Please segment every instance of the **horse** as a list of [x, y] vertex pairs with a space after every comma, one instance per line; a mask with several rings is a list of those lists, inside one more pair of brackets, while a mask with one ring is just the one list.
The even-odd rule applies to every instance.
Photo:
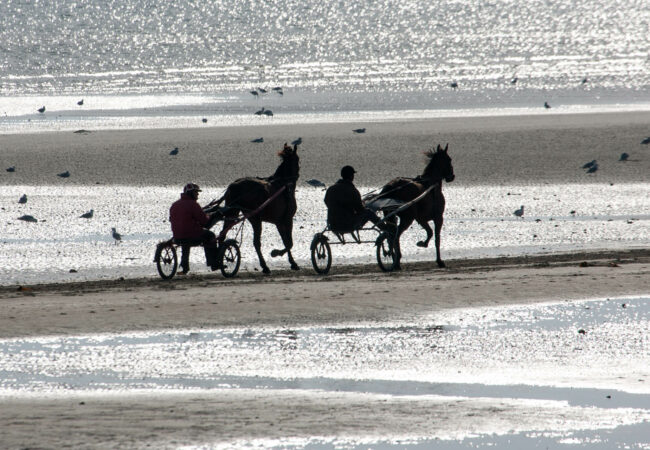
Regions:
[[398, 213], [399, 221], [397, 232], [397, 244], [396, 248], [397, 268], [399, 269], [401, 254], [399, 246], [399, 238], [411, 225], [415, 219], [427, 233], [427, 239], [417, 242], [417, 246], [427, 248], [434, 233], [428, 223], [433, 219], [435, 228], [436, 261], [439, 268], [446, 267], [440, 256], [440, 234], [443, 223], [443, 215], [445, 207], [445, 200], [442, 190], [442, 181], [451, 182], [455, 179], [451, 158], [448, 154], [448, 143], [444, 149], [438, 143], [437, 150], [432, 149], [424, 153], [429, 160], [422, 174], [415, 178], [398, 177], [393, 179], [384, 186], [377, 198], [389, 198], [405, 203], [415, 199], [430, 187], [434, 186], [427, 195], [411, 206]]
[[[274, 249], [271, 253], [272, 257], [283, 256], [286, 252], [292, 270], [300, 270], [290, 251], [293, 245], [292, 233], [293, 221], [297, 208], [295, 197], [295, 187], [299, 174], [299, 158], [297, 154], [298, 145], [291, 147], [285, 143], [283, 149], [278, 153], [282, 161], [272, 176], [264, 178], [254, 177], [239, 178], [228, 186], [223, 197], [217, 201], [217, 205], [225, 199], [224, 220], [223, 230], [229, 229], [239, 216], [240, 211], [245, 213], [254, 211], [277, 192], [284, 187], [285, 191], [280, 194], [260, 211], [247, 218], [253, 229], [253, 242], [263, 273], [270, 273], [261, 251], [261, 244], [262, 222], [274, 223], [284, 245], [285, 249]], [[224, 231], [220, 235], [226, 235]]]

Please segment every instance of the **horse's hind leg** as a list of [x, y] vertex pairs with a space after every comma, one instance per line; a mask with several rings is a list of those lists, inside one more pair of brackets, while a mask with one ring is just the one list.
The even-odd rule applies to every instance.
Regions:
[[439, 217], [434, 218], [435, 234], [435, 239], [436, 255], [437, 259], [436, 260], [438, 267], [442, 268], [446, 267], [445, 263], [442, 260], [440, 254], [440, 238], [441, 230], [443, 223], [443, 219], [442, 215]]
[[256, 251], [260, 265], [262, 269], [263, 273], [268, 274], [271, 272], [267, 265], [262, 254], [261, 249], [261, 245], [262, 223], [260, 219], [254, 218], [249, 218], [249, 221], [253, 229], [253, 241], [254, 247]]
[[292, 221], [287, 225], [283, 225], [277, 224], [276, 226], [285, 247], [285, 248], [281, 250], [275, 249], [271, 252], [271, 256], [274, 257], [281, 256], [285, 253], [287, 253], [288, 259], [292, 270], [299, 270], [299, 267], [293, 258], [291, 251], [293, 245], [292, 234], [292, 226], [293, 224]]
[[428, 221], [422, 220], [417, 220], [417, 221], [420, 225], [426, 232], [427, 236], [425, 240], [419, 241], [415, 244], [419, 247], [422, 247], [427, 248], [431, 239], [433, 236], [433, 231], [430, 226], [429, 227]]

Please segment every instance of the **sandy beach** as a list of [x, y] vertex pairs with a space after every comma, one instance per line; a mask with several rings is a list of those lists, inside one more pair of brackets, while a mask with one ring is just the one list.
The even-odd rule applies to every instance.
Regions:
[[[18, 168], [14, 174], [1, 173], [0, 185], [72, 183], [82, 185], [180, 186], [190, 180], [202, 185], [219, 186], [245, 175], [269, 175], [277, 163], [275, 152], [285, 142], [302, 136], [301, 179], [317, 178], [331, 184], [343, 164], [353, 164], [360, 173], [357, 180], [365, 184], [379, 184], [397, 175], [416, 176], [423, 166], [421, 152], [436, 144], [449, 142], [458, 184], [470, 186], [510, 184], [595, 183], [649, 183], [650, 150], [639, 142], [649, 134], [650, 113], [444, 119], [388, 123], [209, 128], [189, 130], [113, 131], [0, 136], [1, 164]], [[434, 261], [405, 263], [402, 272], [386, 274], [369, 265], [338, 265], [330, 277], [318, 277], [308, 267], [299, 272], [275, 271], [271, 276], [249, 271], [230, 281], [214, 274], [197, 274], [167, 282], [152, 277], [54, 284], [0, 287], [0, 339], [162, 330], [268, 326], [285, 327], [360, 323], [409, 322], [429, 314], [450, 309], [632, 296], [650, 296], [650, 248], [618, 248], [496, 258], [448, 259], [446, 269], [438, 269]], [[7, 448], [174, 448], [184, 445], [218, 445], [232, 442], [320, 436], [380, 436], [387, 434], [461, 437], [468, 428], [477, 434], [536, 429], [551, 429], [568, 416], [588, 429], [596, 420], [581, 408], [534, 407], [511, 400], [497, 406], [481, 399], [443, 400], [437, 397], [424, 398], [287, 390], [275, 394], [261, 391], [216, 389], [205, 392], [76, 393], [68, 396], [0, 396], [0, 446]], [[576, 167], [596, 158], [609, 169], [590, 177]], [[54, 174], [67, 169], [75, 176], [67, 180], [58, 179]], [[181, 158], [170, 161], [168, 152], [179, 146]], [[628, 164], [616, 163], [622, 151], [631, 154]], [[366, 126], [366, 135], [354, 135], [351, 129]], [[264, 144], [253, 144], [249, 140], [263, 136]], [[602, 416], [603, 423], [612, 423], [616, 418]]]

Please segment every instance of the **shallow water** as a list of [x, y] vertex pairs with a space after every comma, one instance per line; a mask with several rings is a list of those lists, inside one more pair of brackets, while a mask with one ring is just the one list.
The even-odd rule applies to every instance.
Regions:
[[[650, 75], [646, 38], [650, 13], [647, 2], [632, 0], [512, 0], [492, 2], [373, 0], [353, 1], [281, 0], [262, 2], [178, 0], [172, 4], [139, 0], [126, 0], [104, 7], [101, 1], [54, 0], [45, 3], [10, 0], [0, 3], [0, 128], [5, 132], [28, 132], [82, 128], [141, 128], [202, 126], [202, 117], [212, 124], [232, 125], [261, 119], [252, 114], [263, 106], [274, 111], [274, 118], [261, 118], [265, 124], [293, 115], [292, 121], [337, 120], [336, 115], [414, 110], [436, 115], [450, 111], [519, 108], [542, 111], [547, 100], [556, 111], [599, 105], [609, 107], [641, 105], [648, 110]], [[283, 95], [271, 90], [281, 86]], [[36, 110], [46, 105], [45, 114]]]
[[[87, 186], [17, 186], [5, 187], [0, 194], [0, 222], [5, 223], [0, 242], [0, 284], [5, 285], [157, 275], [152, 260], [157, 242], [169, 238], [168, 207], [178, 196], [178, 188], [159, 187]], [[579, 184], [543, 186], [463, 187], [446, 186], [447, 207], [441, 245], [443, 259], [530, 254], [573, 250], [647, 247], [650, 242], [650, 185], [643, 183], [607, 185]], [[304, 270], [311, 270], [309, 245], [314, 234], [325, 228], [326, 209], [322, 200], [324, 192], [304, 184], [297, 189], [298, 211], [294, 220], [294, 256]], [[373, 244], [332, 245], [334, 271], [337, 264], [376, 262]], [[401, 241], [405, 262], [436, 259], [433, 241], [426, 250], [414, 244], [426, 236], [425, 231], [415, 224], [404, 234]], [[264, 255], [271, 268], [288, 268], [286, 258], [273, 259], [269, 255], [271, 249], [281, 247], [279, 236], [273, 226], [265, 225], [262, 242]], [[259, 267], [252, 243], [252, 231], [247, 223], [241, 228], [242, 271], [256, 271]], [[195, 249], [192, 254], [192, 272], [207, 272], [201, 249]], [[221, 197], [223, 189], [206, 187], [202, 196], [204, 200]], [[124, 236], [118, 246], [111, 236], [111, 226]], [[522, 204], [526, 206], [524, 219], [519, 219], [512, 214]], [[33, 215], [39, 222], [33, 223], [16, 220], [24, 214]], [[94, 208], [94, 218], [84, 219], [78, 216]], [[19, 204], [18, 199], [24, 193], [28, 198], [27, 204]], [[362, 195], [376, 187], [361, 187]], [[374, 239], [377, 234], [368, 231], [367, 238]], [[235, 237], [237, 229], [228, 234]]]
[[468, 429], [450, 440], [434, 434], [406, 439], [397, 432], [375, 439], [351, 436], [280, 442], [272, 441], [230, 443], [235, 446], [309, 448], [390, 448], [415, 447], [451, 448], [488, 447], [493, 443], [516, 449], [516, 443], [549, 443], [557, 446], [597, 444], [605, 448], [617, 441], [625, 448], [648, 448], [650, 425], [650, 364], [647, 357], [650, 346], [646, 331], [650, 325], [650, 298], [627, 297], [619, 298], [534, 305], [450, 310], [423, 318], [416, 323], [364, 324], [340, 324], [335, 327], [196, 329], [157, 332], [0, 340], [0, 395], [11, 397], [29, 395], [64, 396], [80, 392], [106, 394], [156, 390], [161, 395], [182, 390], [216, 391], [221, 390], [256, 389], [272, 396], [274, 391], [342, 392], [412, 398], [437, 396], [450, 401], [461, 398], [519, 401], [533, 408], [589, 408], [591, 421], [586, 424], [556, 423], [551, 429], [541, 425], [523, 431], [478, 435]]

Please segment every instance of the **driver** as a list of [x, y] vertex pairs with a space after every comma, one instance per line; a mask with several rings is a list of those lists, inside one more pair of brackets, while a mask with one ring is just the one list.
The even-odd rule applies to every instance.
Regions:
[[197, 201], [201, 189], [195, 183], [189, 183], [184, 186], [180, 199], [173, 203], [170, 208], [170, 221], [174, 240], [182, 247], [182, 254], [180, 266], [181, 270], [180, 274], [185, 276], [189, 271], [189, 256], [191, 247], [203, 244], [206, 258], [206, 264], [214, 270], [217, 270], [217, 243], [215, 234], [205, 227], [208, 223], [210, 218], [203, 210]]
[[353, 183], [355, 171], [352, 166], [346, 165], [341, 170], [341, 178], [333, 185], [328, 188], [325, 195], [324, 201], [328, 209], [328, 222], [332, 230], [336, 232], [350, 232], [362, 228], [365, 223], [370, 221], [382, 229], [390, 229], [390, 227], [385, 223], [371, 210], [364, 206], [359, 192]]

